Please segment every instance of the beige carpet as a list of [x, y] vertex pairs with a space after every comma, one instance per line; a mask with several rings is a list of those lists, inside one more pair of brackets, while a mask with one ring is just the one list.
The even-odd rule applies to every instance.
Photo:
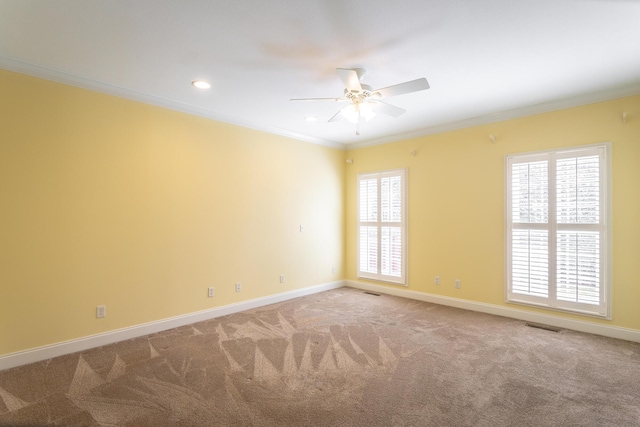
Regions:
[[640, 426], [640, 344], [569, 331], [552, 332], [528, 327], [519, 321], [388, 296], [372, 296], [355, 289], [343, 288], [233, 315], [15, 369], [0, 372], [0, 426], [72, 425], [76, 426], [456, 426]]

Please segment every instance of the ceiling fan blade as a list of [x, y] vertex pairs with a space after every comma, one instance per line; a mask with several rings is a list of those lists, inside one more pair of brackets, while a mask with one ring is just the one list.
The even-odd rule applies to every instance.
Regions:
[[347, 99], [345, 98], [300, 98], [298, 99], [290, 99], [290, 101], [326, 101], [324, 100], [333, 101], [347, 101]]
[[356, 91], [360, 92], [362, 89], [358, 75], [356, 71], [351, 69], [347, 69], [337, 68], [336, 71], [339, 76], [344, 84], [346, 89], [350, 91]]
[[375, 111], [383, 114], [391, 116], [395, 118], [398, 117], [406, 112], [406, 110], [402, 108], [387, 103], [379, 100], [370, 101], [375, 104]]
[[328, 122], [334, 122], [339, 120], [342, 118], [342, 114], [341, 114], [345, 107], [341, 109], [328, 120]]
[[379, 89], [374, 92], [380, 94], [380, 97], [385, 98], [404, 94], [428, 89], [430, 87], [425, 77], [418, 79], [391, 86], [385, 88]]

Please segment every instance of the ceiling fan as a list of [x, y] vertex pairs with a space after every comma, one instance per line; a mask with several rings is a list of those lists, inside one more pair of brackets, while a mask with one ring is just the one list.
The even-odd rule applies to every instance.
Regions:
[[422, 78], [374, 90], [370, 86], [360, 83], [366, 71], [360, 68], [351, 69], [337, 68], [336, 72], [345, 85], [344, 96], [340, 98], [313, 98], [291, 99], [291, 101], [318, 101], [329, 100], [341, 102], [349, 102], [349, 104], [341, 109], [327, 121], [332, 122], [345, 118], [350, 122], [356, 124], [356, 135], [360, 134], [359, 129], [361, 121], [368, 121], [378, 113], [396, 117], [401, 115], [407, 111], [382, 100], [390, 97], [428, 89], [429, 85], [426, 78]]

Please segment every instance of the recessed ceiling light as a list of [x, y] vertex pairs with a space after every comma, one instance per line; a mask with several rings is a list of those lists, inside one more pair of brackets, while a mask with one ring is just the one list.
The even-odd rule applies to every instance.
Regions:
[[198, 80], [192, 82], [192, 85], [197, 88], [202, 89], [208, 89], [212, 86], [208, 83], [209, 82]]
[[319, 119], [315, 116], [306, 116], [305, 119], [308, 122], [315, 122]]

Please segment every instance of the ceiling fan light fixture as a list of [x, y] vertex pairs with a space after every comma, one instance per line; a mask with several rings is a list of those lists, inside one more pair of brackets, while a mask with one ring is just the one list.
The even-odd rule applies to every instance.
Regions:
[[360, 109], [360, 115], [367, 121], [371, 120], [376, 114], [373, 109], [373, 105], [370, 103], [367, 102], [359, 104], [360, 106], [359, 111]]
[[359, 113], [358, 109], [357, 104], [351, 104], [346, 107], [342, 109], [341, 113], [344, 118], [348, 121], [352, 123], [357, 123], [359, 119]]
[[373, 106], [369, 103], [364, 102], [360, 103], [355, 103], [351, 104], [344, 108], [341, 112], [342, 116], [348, 121], [355, 124], [359, 122], [360, 116], [364, 118], [367, 122], [368, 121], [375, 116], [375, 112], [373, 110]]

